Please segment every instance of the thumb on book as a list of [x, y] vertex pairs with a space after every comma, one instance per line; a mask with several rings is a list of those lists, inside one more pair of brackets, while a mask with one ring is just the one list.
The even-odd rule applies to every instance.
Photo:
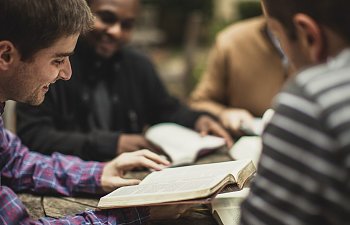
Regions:
[[114, 183], [118, 186], [117, 187], [127, 186], [134, 185], [138, 185], [141, 181], [137, 179], [127, 179], [119, 177], [115, 179], [116, 182]]
[[140, 183], [141, 181], [137, 179], [127, 179], [117, 176], [111, 177], [113, 176], [109, 177], [108, 176], [108, 181], [104, 181], [104, 183], [102, 187], [104, 191], [109, 192], [114, 190], [120, 187], [127, 186], [136, 185]]

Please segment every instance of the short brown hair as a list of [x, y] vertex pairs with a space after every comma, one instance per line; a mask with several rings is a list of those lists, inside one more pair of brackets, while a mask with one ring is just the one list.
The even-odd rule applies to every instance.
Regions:
[[350, 0], [263, 0], [266, 10], [270, 16], [278, 20], [285, 28], [292, 39], [296, 39], [296, 33], [292, 18], [295, 14], [299, 13], [303, 13], [308, 15], [314, 19], [317, 22], [326, 26], [339, 34], [344, 38], [350, 41], [350, 15], [349, 11], [350, 7]]
[[85, 0], [0, 0], [0, 40], [7, 40], [12, 42], [19, 51], [21, 55], [21, 59], [25, 61], [31, 59], [33, 55], [40, 50], [48, 47], [60, 38], [71, 35], [82, 33], [84, 33], [92, 27], [93, 21], [93, 17]]

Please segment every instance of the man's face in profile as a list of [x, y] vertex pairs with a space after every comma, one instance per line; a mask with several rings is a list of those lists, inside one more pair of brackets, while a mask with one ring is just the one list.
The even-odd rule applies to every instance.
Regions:
[[297, 70], [303, 69], [311, 64], [310, 60], [308, 58], [308, 54], [304, 50], [302, 46], [301, 41], [299, 38], [295, 39], [296, 40], [290, 38], [286, 30], [280, 22], [276, 19], [272, 17], [268, 14], [268, 10], [265, 8], [264, 1], [262, 1], [262, 6], [265, 17], [266, 17], [269, 30], [273, 33], [274, 37], [276, 37], [281, 45], [282, 48], [284, 53], [287, 57], [293, 68]]
[[131, 38], [132, 31], [138, 11], [139, 5], [139, 0], [93, 0], [90, 6], [91, 10], [96, 17], [94, 25], [94, 29], [87, 35], [87, 39], [90, 44], [94, 47], [97, 54], [105, 58], [108, 58], [114, 55], [121, 47], [129, 42]]
[[13, 63], [11, 65], [11, 74], [6, 82], [6, 86], [1, 88], [6, 93], [7, 99], [13, 100], [34, 105], [38, 105], [42, 103], [46, 94], [49, 89], [50, 85], [61, 79], [66, 80], [70, 79], [72, 72], [70, 63], [68, 57], [73, 53], [79, 34], [66, 37], [63, 37], [58, 40], [51, 46], [37, 52], [30, 61], [22, 61], [18, 52], [14, 57]]

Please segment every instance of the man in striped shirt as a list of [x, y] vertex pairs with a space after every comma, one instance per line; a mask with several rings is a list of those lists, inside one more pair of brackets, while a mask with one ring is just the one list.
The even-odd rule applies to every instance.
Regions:
[[[121, 154], [118, 158], [106, 163], [90, 162], [85, 162], [76, 157], [54, 153], [51, 157], [29, 151], [14, 134], [4, 129], [2, 118], [0, 118], [0, 224], [126, 224], [130, 225], [145, 224], [150, 217], [159, 218], [163, 216], [177, 217], [184, 208], [179, 206], [147, 209], [148, 208], [130, 208], [110, 210], [90, 210], [76, 215], [58, 219], [52, 218], [42, 218], [36, 221], [31, 219], [22, 203], [16, 195], [16, 191], [27, 191], [37, 194], [57, 194], [68, 196], [80, 193], [101, 194], [105, 193], [121, 186], [137, 184], [139, 180], [122, 178], [125, 172], [137, 167], [145, 167], [157, 170], [170, 163], [157, 155], [147, 150]], [[3, 113], [5, 102], [10, 99], [34, 105], [40, 104], [51, 84], [59, 80], [68, 80], [71, 75], [71, 69], [68, 57], [72, 54], [79, 35], [90, 28], [94, 18], [84, 0], [0, 0], [0, 114]]]
[[276, 225], [281, 224], [291, 224], [295, 225], [304, 224], [350, 224], [350, 50], [349, 46], [350, 40], [350, 0], [262, 0], [263, 7], [270, 28], [279, 39], [286, 54], [299, 72], [276, 98], [275, 113], [271, 121], [267, 126], [263, 135], [263, 152], [258, 167], [258, 173], [251, 187], [251, 193], [242, 205], [242, 213], [241, 224], [253, 225], [258, 224]]

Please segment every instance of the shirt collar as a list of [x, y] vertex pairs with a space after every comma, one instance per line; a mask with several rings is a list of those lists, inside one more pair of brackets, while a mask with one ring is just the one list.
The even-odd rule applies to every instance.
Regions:
[[329, 58], [327, 61], [328, 67], [332, 68], [333, 69], [340, 68], [350, 64], [350, 48], [344, 48], [339, 54], [332, 58]]
[[0, 115], [2, 115], [4, 111], [5, 106], [5, 102], [0, 102]]

